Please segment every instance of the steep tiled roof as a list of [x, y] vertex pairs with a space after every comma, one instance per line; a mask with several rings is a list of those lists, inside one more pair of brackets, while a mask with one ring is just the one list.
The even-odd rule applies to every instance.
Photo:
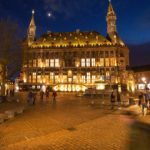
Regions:
[[95, 31], [89, 32], [82, 32], [78, 30], [74, 32], [58, 32], [60, 33], [54, 32], [50, 32], [46, 34], [43, 35], [35, 41], [32, 45], [32, 47], [65, 47], [73, 46], [74, 47], [83, 46], [90, 45], [88, 46], [105, 45], [111, 45], [111, 42], [104, 37], [99, 34], [99, 33]]

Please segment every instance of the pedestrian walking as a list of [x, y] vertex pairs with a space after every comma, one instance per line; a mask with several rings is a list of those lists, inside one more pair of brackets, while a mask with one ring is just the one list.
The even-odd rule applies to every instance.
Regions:
[[147, 113], [147, 105], [145, 96], [142, 92], [140, 96], [139, 95], [140, 101], [139, 99], [141, 108], [142, 111], [142, 114], [145, 116]]
[[145, 93], [144, 96], [145, 96], [145, 100], [147, 105], [147, 108], [149, 108], [150, 102], [149, 104], [150, 99], [149, 95], [150, 96], [148, 93]]
[[40, 92], [40, 99], [43, 103], [44, 95], [44, 91], [42, 89]]
[[36, 97], [37, 93], [33, 93], [33, 105], [35, 105], [36, 101]]
[[33, 95], [32, 91], [29, 91], [27, 101], [28, 104], [31, 104], [33, 99]]
[[46, 98], [47, 101], [49, 98], [49, 89], [46, 89], [46, 94], [45, 92]]
[[56, 100], [57, 95], [56, 91], [53, 91], [53, 102], [57, 101]]
[[114, 92], [112, 92], [110, 98], [111, 105], [111, 109], [114, 109], [115, 105], [115, 97]]
[[118, 90], [117, 92], [117, 101], [119, 109], [121, 106], [121, 96]]

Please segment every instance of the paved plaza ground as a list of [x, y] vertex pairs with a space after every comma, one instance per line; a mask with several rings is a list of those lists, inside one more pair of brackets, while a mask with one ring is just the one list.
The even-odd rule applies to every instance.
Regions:
[[[107, 99], [103, 100], [99, 98], [95, 99], [91, 97], [78, 97], [74, 95], [69, 94], [65, 95], [62, 94], [58, 96], [56, 103], [53, 103], [51, 98], [47, 101], [41, 102], [37, 101], [35, 106], [26, 106], [25, 112], [21, 115], [19, 115], [12, 120], [7, 121], [0, 125], [0, 150], [150, 150], [150, 116], [142, 117], [135, 117], [131, 115], [124, 114], [123, 110], [111, 110], [110, 107], [109, 100]], [[20, 97], [20, 101], [26, 102], [26, 95]], [[93, 99], [95, 103], [92, 106], [91, 102]]]

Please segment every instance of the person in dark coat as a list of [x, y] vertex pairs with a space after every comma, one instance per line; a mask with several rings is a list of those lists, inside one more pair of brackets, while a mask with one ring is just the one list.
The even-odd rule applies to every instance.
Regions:
[[40, 99], [43, 103], [44, 95], [44, 91], [42, 89], [40, 92]]
[[114, 92], [112, 92], [110, 98], [111, 105], [111, 109], [114, 109], [115, 105], [115, 97]]
[[36, 95], [38, 94], [34, 93], [33, 94], [33, 105], [35, 105], [36, 101]]
[[29, 91], [28, 96], [27, 102], [30, 104], [31, 104], [33, 99], [33, 95], [32, 91]]
[[46, 91], [45, 96], [46, 94], [46, 100], [50, 99], [49, 98], [49, 88], [47, 88]]
[[56, 101], [57, 93], [56, 91], [53, 91], [53, 101]]
[[117, 92], [117, 100], [119, 108], [121, 105], [121, 96], [118, 90]]

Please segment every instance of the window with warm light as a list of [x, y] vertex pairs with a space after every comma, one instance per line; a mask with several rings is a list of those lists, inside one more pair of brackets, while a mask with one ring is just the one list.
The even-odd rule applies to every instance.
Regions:
[[49, 67], [49, 59], [46, 59], [45, 62], [45, 67]]
[[45, 75], [45, 83], [48, 84], [49, 82], [49, 75]]
[[86, 79], [84, 75], [82, 77], [82, 82], [85, 83], [86, 83], [86, 80], [84, 79]]
[[29, 83], [33, 82], [32, 81], [31, 79], [32, 79], [31, 75], [29, 75]]
[[37, 82], [40, 83], [42, 82], [42, 78], [41, 75], [37, 75]]
[[32, 76], [32, 82], [35, 83], [36, 83], [36, 73], [33, 73]]
[[55, 59], [55, 67], [59, 67], [60, 66], [59, 63], [59, 59]]
[[96, 76], [94, 75], [92, 75], [92, 83], [94, 83], [96, 79]]
[[87, 83], [88, 83], [92, 82], [90, 81], [91, 79], [91, 75], [89, 71], [87, 74]]
[[92, 61], [92, 65], [93, 67], [96, 66], [95, 59], [96, 58], [92, 58], [91, 61]]
[[86, 61], [86, 66], [89, 67], [90, 67], [90, 58], [87, 58]]
[[59, 83], [59, 76], [57, 75], [55, 75], [55, 83]]
[[54, 73], [52, 72], [50, 72], [50, 82], [53, 83], [54, 81]]
[[50, 67], [54, 67], [54, 59], [50, 59]]
[[105, 58], [105, 66], [108, 67], [110, 66], [109, 58]]
[[104, 66], [104, 58], [100, 58], [100, 61], [99, 66], [102, 67]]
[[84, 67], [85, 67], [85, 59], [82, 58], [81, 61], [81, 66]]
[[38, 67], [42, 67], [42, 59], [39, 58], [38, 61]]
[[32, 60], [29, 60], [29, 67], [32, 67]]
[[106, 71], [106, 79], [108, 80], [110, 77], [110, 72], [108, 71]]
[[36, 59], [34, 59], [33, 62], [33, 67], [36, 67]]
[[73, 76], [73, 82], [76, 83], [77, 83], [77, 76]]
[[114, 58], [110, 58], [110, 65], [112, 66], [116, 66], [116, 59]]

